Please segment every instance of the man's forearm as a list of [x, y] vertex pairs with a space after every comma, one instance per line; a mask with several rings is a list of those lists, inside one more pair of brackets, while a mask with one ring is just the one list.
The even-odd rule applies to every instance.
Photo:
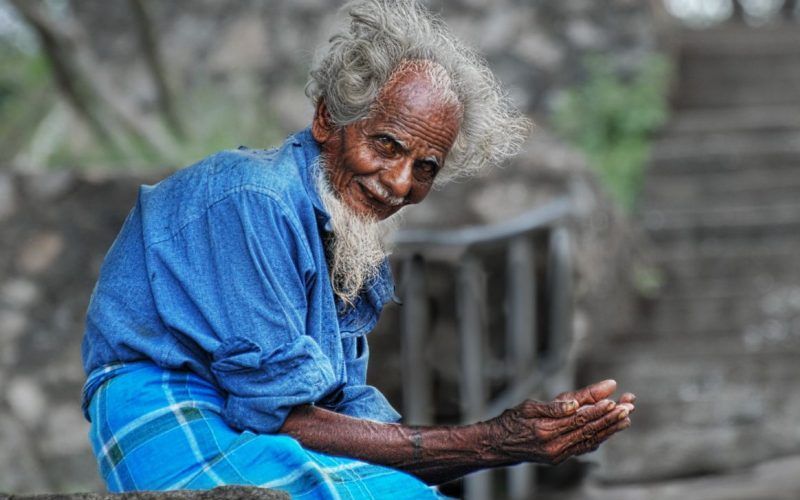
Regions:
[[312, 406], [306, 405], [294, 408], [279, 431], [295, 438], [308, 448], [330, 454], [349, 457], [402, 470], [415, 476], [429, 484], [441, 484], [479, 469], [507, 465], [515, 462], [497, 450], [497, 439], [490, 424], [481, 423], [465, 426], [442, 426], [420, 427], [389, 424], [354, 418]]
[[308, 448], [330, 454], [349, 457], [402, 470], [416, 476], [429, 484], [440, 484], [476, 470], [525, 462], [557, 464], [571, 457], [592, 451], [614, 434], [631, 426], [629, 415], [634, 409], [632, 393], [624, 393], [618, 404], [606, 398], [614, 392], [616, 381], [606, 380], [574, 392], [563, 393], [550, 403], [528, 399], [488, 421], [464, 426], [444, 426], [416, 427], [362, 420], [307, 405], [294, 408], [285, 421], [280, 432], [293, 436]]

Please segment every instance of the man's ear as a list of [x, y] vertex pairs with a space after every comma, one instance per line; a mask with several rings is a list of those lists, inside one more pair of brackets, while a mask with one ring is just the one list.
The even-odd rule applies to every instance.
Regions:
[[332, 121], [323, 97], [317, 101], [314, 117], [311, 128], [311, 133], [314, 139], [320, 144], [325, 144], [333, 135], [335, 127]]

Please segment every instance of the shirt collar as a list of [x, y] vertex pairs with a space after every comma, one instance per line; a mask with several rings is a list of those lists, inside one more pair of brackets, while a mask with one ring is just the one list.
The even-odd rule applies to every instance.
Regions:
[[332, 227], [330, 221], [330, 216], [323, 204], [317, 190], [316, 181], [316, 168], [320, 168], [319, 159], [321, 153], [319, 145], [313, 137], [309, 127], [295, 134], [290, 138], [293, 146], [302, 150], [302, 153], [299, 158], [305, 186], [304, 186], [311, 201], [321, 227], [327, 232], [332, 232]]
[[[306, 128], [291, 137], [292, 146], [296, 149], [302, 149], [302, 154], [297, 158], [300, 164], [307, 193], [315, 210], [320, 227], [326, 232], [331, 233], [333, 229], [330, 221], [331, 217], [325, 208], [317, 191], [315, 168], [321, 167], [318, 161], [321, 152], [318, 144], [311, 134], [310, 128]], [[382, 264], [377, 276], [366, 286], [366, 299], [374, 310], [380, 311], [387, 302], [392, 299], [394, 289], [391, 268], [387, 259]]]

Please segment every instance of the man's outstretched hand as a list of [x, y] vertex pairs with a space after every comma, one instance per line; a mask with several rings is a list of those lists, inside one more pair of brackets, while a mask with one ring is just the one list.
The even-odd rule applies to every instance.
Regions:
[[440, 484], [478, 470], [524, 462], [556, 464], [570, 457], [593, 450], [612, 435], [630, 426], [629, 414], [634, 410], [632, 394], [624, 394], [617, 403], [609, 399], [617, 387], [615, 381], [607, 380], [573, 392], [563, 393], [550, 402], [526, 401], [491, 420], [463, 426], [407, 426], [354, 418], [312, 405], [302, 405], [294, 408], [279, 431], [292, 436], [308, 448], [325, 453], [349, 457], [403, 470], [430, 484]]
[[609, 398], [616, 389], [616, 381], [605, 380], [575, 391], [566, 392], [559, 395], [551, 402], [528, 400], [488, 422], [498, 433], [499, 452], [517, 461], [558, 464], [570, 457], [593, 451], [603, 442], [614, 434], [629, 427], [631, 423], [629, 415], [634, 409], [635, 395], [625, 392], [616, 403]]

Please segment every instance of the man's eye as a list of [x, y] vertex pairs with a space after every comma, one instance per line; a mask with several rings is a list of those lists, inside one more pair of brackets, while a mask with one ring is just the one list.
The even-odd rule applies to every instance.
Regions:
[[424, 161], [417, 163], [416, 167], [419, 177], [426, 178], [431, 178], [436, 174], [437, 170], [437, 166], [431, 162]]
[[390, 138], [386, 136], [379, 136], [376, 138], [376, 142], [383, 151], [387, 153], [393, 154], [397, 152], [397, 146], [395, 142]]

